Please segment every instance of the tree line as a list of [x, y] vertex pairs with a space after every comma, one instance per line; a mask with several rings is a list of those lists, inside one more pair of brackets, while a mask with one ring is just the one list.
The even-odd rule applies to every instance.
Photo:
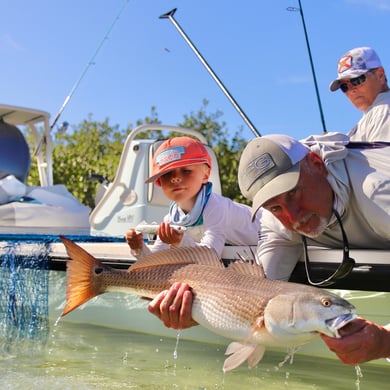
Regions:
[[[144, 124], [161, 124], [156, 107], [152, 106], [150, 115], [141, 120], [137, 120], [135, 126], [131, 124], [125, 129], [119, 129], [119, 125], [110, 125], [108, 117], [104, 122], [94, 121], [91, 114], [79, 124], [72, 127], [72, 131], [58, 132], [53, 135], [53, 179], [55, 184], [60, 183], [65, 185], [69, 191], [85, 205], [94, 208], [95, 204], [95, 195], [98, 184], [94, 178], [97, 174], [111, 182], [114, 179], [121, 155], [122, 149], [129, 132], [134, 128]], [[238, 164], [241, 153], [247, 142], [241, 135], [244, 128], [240, 127], [232, 135], [222, 117], [222, 111], [208, 112], [208, 101], [204, 98], [201, 108], [196, 112], [191, 112], [183, 116], [183, 120], [177, 126], [196, 130], [202, 134], [214, 151], [218, 160], [222, 191], [222, 195], [245, 204], [249, 202], [240, 194], [237, 179]], [[139, 138], [163, 139], [176, 135], [173, 133], [165, 134], [160, 131], [146, 133]], [[28, 181], [28, 185], [39, 185], [38, 173], [33, 160]]]

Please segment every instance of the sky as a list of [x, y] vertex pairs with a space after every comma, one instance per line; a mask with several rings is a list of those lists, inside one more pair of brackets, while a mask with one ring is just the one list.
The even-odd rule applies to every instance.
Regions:
[[[178, 125], [186, 114], [197, 113], [207, 98], [209, 113], [222, 112], [220, 120], [225, 122], [231, 136], [238, 131], [244, 139], [254, 138], [253, 133], [169, 19], [159, 19], [161, 15], [177, 7], [175, 19], [260, 134], [283, 133], [299, 139], [312, 134], [322, 134], [323, 127], [300, 13], [287, 10], [299, 7], [299, 0], [243, 0], [236, 2], [229, 0], [9, 0], [3, 2], [0, 29], [0, 103], [39, 109], [49, 112], [53, 119], [69, 96], [58, 122], [67, 121], [72, 128], [91, 116], [92, 120], [104, 121], [123, 129], [150, 115], [152, 106], [156, 107], [159, 120], [165, 125]], [[360, 46], [371, 46], [376, 50], [385, 69], [390, 69], [389, 31], [390, 0], [301, 0], [302, 7], [327, 131], [348, 132], [363, 114], [352, 106], [341, 91], [329, 92], [328, 85], [337, 75], [337, 61], [347, 50]]]

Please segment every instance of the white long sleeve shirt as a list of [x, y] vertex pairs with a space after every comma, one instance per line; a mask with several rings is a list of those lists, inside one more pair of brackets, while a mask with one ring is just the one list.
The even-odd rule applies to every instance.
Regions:
[[390, 91], [386, 91], [378, 94], [372, 105], [365, 110], [362, 117], [355, 127], [348, 134], [351, 141], [373, 142], [378, 141], [383, 141], [390, 142]]
[[[215, 250], [218, 256], [221, 256], [225, 244], [238, 245], [257, 246], [258, 241], [259, 217], [252, 224], [251, 219], [251, 207], [234, 202], [230, 199], [215, 193], [211, 193], [208, 201], [203, 211], [203, 224], [198, 226], [191, 227], [187, 227], [183, 234], [183, 237], [180, 244], [181, 247], [206, 246]], [[153, 252], [171, 248], [158, 238], [152, 246], [148, 246], [144, 245], [137, 258], [141, 258]], [[168, 213], [164, 218], [164, 222], [168, 223], [172, 222]]]

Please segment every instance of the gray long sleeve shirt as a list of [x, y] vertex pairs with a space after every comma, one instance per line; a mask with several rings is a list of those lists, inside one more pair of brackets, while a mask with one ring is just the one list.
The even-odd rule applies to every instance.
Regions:
[[[322, 157], [328, 170], [328, 180], [335, 194], [335, 206], [342, 218], [342, 222], [351, 248], [382, 249], [390, 249], [390, 147], [379, 148], [351, 149], [346, 146], [349, 142], [349, 138], [343, 134], [329, 133], [323, 136], [313, 136], [301, 141]], [[257, 253], [258, 259], [263, 265], [267, 278], [288, 280], [303, 251], [302, 242], [300, 235], [286, 229], [269, 211], [263, 210], [260, 226], [260, 239]], [[333, 219], [323, 233], [314, 239], [307, 239], [308, 245], [313, 245], [334, 248], [343, 248], [343, 242], [339, 224]]]

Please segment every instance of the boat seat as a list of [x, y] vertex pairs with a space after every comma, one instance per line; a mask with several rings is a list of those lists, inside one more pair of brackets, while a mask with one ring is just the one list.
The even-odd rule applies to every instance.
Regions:
[[22, 132], [15, 126], [5, 122], [1, 117], [0, 120], [0, 179], [13, 174], [18, 180], [24, 183], [26, 182], [29, 173], [31, 161], [30, 153], [28, 145]]

